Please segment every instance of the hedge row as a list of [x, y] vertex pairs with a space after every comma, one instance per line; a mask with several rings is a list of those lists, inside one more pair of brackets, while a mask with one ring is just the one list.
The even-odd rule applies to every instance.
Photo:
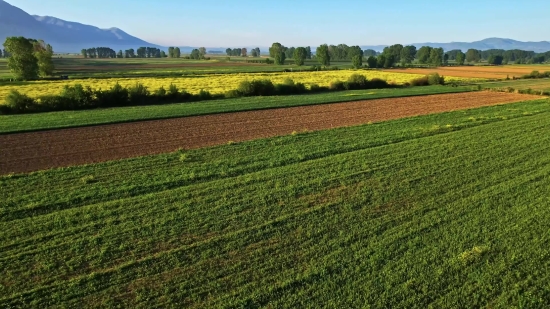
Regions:
[[241, 82], [237, 89], [229, 91], [224, 94], [212, 94], [207, 91], [202, 90], [197, 94], [192, 94], [178, 88], [172, 84], [168, 89], [160, 88], [151, 92], [144, 86], [138, 83], [130, 87], [123, 87], [117, 83], [112, 88], [105, 90], [96, 90], [77, 84], [73, 86], [65, 86], [59, 95], [49, 95], [41, 96], [36, 99], [12, 90], [5, 100], [5, 104], [0, 106], [0, 114], [10, 114], [31, 113], [66, 110], [75, 110], [110, 107], [146, 105], [193, 102], [216, 99], [258, 96], [290, 95], [331, 91], [389, 88], [394, 87], [401, 87], [379, 79], [368, 80], [364, 75], [354, 74], [346, 82], [334, 81], [326, 88], [315, 84], [307, 88], [303, 83], [296, 83], [290, 79], [286, 79], [282, 84], [275, 84], [266, 79]]

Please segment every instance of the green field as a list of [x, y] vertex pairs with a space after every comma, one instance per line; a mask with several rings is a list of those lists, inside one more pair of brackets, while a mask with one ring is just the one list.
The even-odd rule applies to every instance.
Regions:
[[549, 230], [550, 142], [550, 100], [533, 101], [425, 116], [368, 125], [309, 133], [128, 160], [0, 177], [0, 268], [0, 307], [65, 307], [286, 308], [308, 307], [313, 308], [547, 308], [550, 304], [550, 234]]
[[11, 115], [0, 115], [0, 134], [5, 133], [91, 125], [154, 119], [159, 119], [208, 114], [262, 109], [320, 104], [385, 98], [472, 91], [474, 87], [462, 87], [430, 86], [407, 88], [347, 91], [305, 95], [254, 97], [218, 100], [189, 103], [113, 108], [76, 111], [69, 111], [33, 114]]
[[479, 84], [485, 88], [506, 88], [511, 87], [511, 88], [523, 90], [528, 89], [539, 90], [543, 91], [548, 92], [550, 91], [550, 79], [544, 78], [542, 79], [528, 79], [514, 80], [494, 82], [481, 83]]
[[[285, 69], [290, 69], [297, 71], [308, 69], [313, 65], [320, 65], [314, 60], [307, 60], [303, 67], [294, 66], [292, 60], [288, 60], [285, 66], [247, 63], [246, 60], [265, 60], [265, 58], [254, 58], [232, 57], [227, 61], [225, 56], [215, 56], [208, 60], [190, 60], [181, 58], [175, 59], [171, 58], [123, 59], [86, 59], [77, 57], [57, 56], [53, 60], [56, 70], [54, 76], [67, 75], [72, 79], [80, 78], [143, 77], [162, 77], [216, 73], [243, 73], [266, 72], [279, 72]], [[5, 64], [5, 59], [0, 59], [0, 78], [11, 78], [12, 76]], [[331, 66], [336, 66], [341, 69], [351, 68], [351, 62], [347, 61], [333, 62]]]

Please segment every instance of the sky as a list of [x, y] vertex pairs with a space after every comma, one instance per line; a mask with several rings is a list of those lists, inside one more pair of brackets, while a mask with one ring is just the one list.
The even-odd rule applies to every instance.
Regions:
[[504, 0], [440, 0], [436, 1], [386, 0], [307, 1], [299, 0], [255, 1], [208, 0], [163, 0], [159, 1], [145, 0], [5, 0], [31, 14], [53, 16], [61, 19], [93, 25], [102, 28], [117, 27], [132, 35], [152, 43], [165, 46], [203, 46], [210, 47], [269, 46], [275, 41], [287, 46], [316, 46], [321, 44], [382, 45], [434, 42], [469, 42], [491, 37], [509, 38], [524, 41], [550, 41], [550, 20], [547, 16], [550, 11], [550, 0], [534, 0], [523, 2]]

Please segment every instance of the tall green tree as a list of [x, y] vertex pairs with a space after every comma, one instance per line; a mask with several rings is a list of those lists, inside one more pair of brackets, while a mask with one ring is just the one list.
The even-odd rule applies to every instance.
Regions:
[[190, 58], [193, 59], [197, 60], [201, 59], [201, 55], [199, 49], [193, 49], [190, 55]]
[[307, 52], [306, 48], [302, 47], [299, 47], [294, 50], [294, 52], [293, 57], [296, 65], [300, 66], [304, 65], [305, 61], [305, 60], [307, 57]]
[[247, 48], [242, 48], [241, 51], [241, 56], [243, 57], [247, 57], [247, 52], [248, 54]]
[[479, 50], [473, 49], [469, 49], [466, 53], [466, 61], [469, 62], [479, 62], [481, 59], [481, 53]]
[[168, 50], [168, 56], [171, 58], [175, 58], [174, 55], [174, 47], [169, 47]]
[[[391, 62], [386, 63], [389, 64], [392, 68], [396, 63], [400, 62], [401, 54], [402, 54], [403, 46], [400, 44], [397, 44], [384, 48], [383, 53], [386, 57], [386, 61], [391, 60]], [[387, 67], [386, 64], [385, 67]]]
[[401, 64], [404, 66], [410, 64], [414, 61], [417, 51], [416, 47], [411, 45], [403, 47], [403, 48], [401, 52]]
[[458, 51], [456, 54], [456, 56], [455, 60], [458, 65], [464, 65], [466, 56], [462, 51]]
[[4, 56], [1, 49], [0, 50], [0, 58], [4, 57]]
[[81, 51], [81, 55], [85, 58], [88, 58], [87, 50], [86, 49], [82, 49]]
[[433, 48], [430, 53], [429, 63], [434, 66], [441, 66], [443, 62], [444, 52], [445, 51], [441, 48]]
[[5, 49], [10, 53], [10, 57], [8, 59], [7, 65], [11, 72], [19, 79], [28, 80], [37, 79], [39, 72], [38, 60], [34, 53], [34, 46], [33, 41], [23, 37], [8, 37], [4, 43]]
[[370, 49], [366, 49], [368, 50], [364, 50], [364, 55], [365, 57], [369, 57], [374, 56], [374, 57], [378, 56], [378, 52], [374, 51], [376, 50]]
[[316, 57], [319, 63], [324, 66], [329, 66], [330, 64], [331, 56], [329, 52], [329, 48], [327, 44], [324, 44], [317, 47], [316, 52]]
[[376, 68], [379, 66], [377, 65], [378, 61], [377, 58], [374, 56], [372, 55], [367, 58], [367, 64], [369, 68]]
[[174, 58], [180, 58], [181, 56], [181, 51], [179, 47], [175, 47], [174, 50]]
[[429, 62], [430, 58], [431, 52], [433, 48], [428, 46], [422, 46], [418, 51], [416, 55], [417, 58], [419, 63], [423, 64], [427, 64]]
[[269, 50], [270, 57], [274, 58], [274, 60], [275, 64], [279, 65], [283, 65], [286, 58], [284, 46], [278, 42], [274, 43], [273, 43]]
[[312, 47], [308, 46], [304, 49], [306, 49], [306, 59], [312, 59], [312, 53], [311, 48]]
[[123, 52], [124, 51], [120, 50], [119, 51], [117, 54], [117, 58], [123, 58]]
[[53, 56], [53, 49], [51, 45], [47, 44], [43, 40], [37, 41], [36, 40], [33, 42], [34, 46], [34, 54], [37, 59], [39, 68], [39, 74], [44, 77], [53, 75], [54, 70], [54, 66], [52, 58]]
[[363, 57], [359, 55], [354, 55], [356, 56], [353, 56], [351, 60], [352, 60], [352, 66], [357, 69], [362, 67], [362, 65]]
[[384, 54], [380, 54], [379, 56], [378, 54], [377, 61], [377, 67], [379, 68], [383, 68], [386, 62], [386, 56]]
[[204, 59], [206, 54], [206, 49], [205, 47], [201, 47], [197, 50], [199, 50], [200, 59]]

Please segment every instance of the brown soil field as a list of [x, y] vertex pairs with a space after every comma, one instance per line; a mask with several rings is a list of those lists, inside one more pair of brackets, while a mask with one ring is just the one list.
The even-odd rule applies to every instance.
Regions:
[[515, 77], [519, 77], [523, 75], [528, 74], [535, 70], [542, 72], [546, 71], [550, 71], [550, 66], [542, 66], [538, 67], [534, 66], [515, 66], [509, 65], [507, 66], [467, 66], [451, 67], [429, 68], [419, 68], [395, 69], [383, 70], [389, 72], [420, 74], [427, 74], [435, 72], [439, 73], [440, 75], [447, 76], [473, 78], [504, 79], [507, 77], [511, 78]]
[[501, 104], [540, 98], [536, 96], [506, 93], [486, 92], [449, 94], [383, 99], [255, 111], [220, 114], [138, 122], [15, 134], [0, 135], [0, 174], [19, 173], [141, 156], [175, 151], [180, 148], [187, 149], [197, 148], [242, 141], [290, 134], [294, 131], [317, 130], [356, 125], [427, 114]]

